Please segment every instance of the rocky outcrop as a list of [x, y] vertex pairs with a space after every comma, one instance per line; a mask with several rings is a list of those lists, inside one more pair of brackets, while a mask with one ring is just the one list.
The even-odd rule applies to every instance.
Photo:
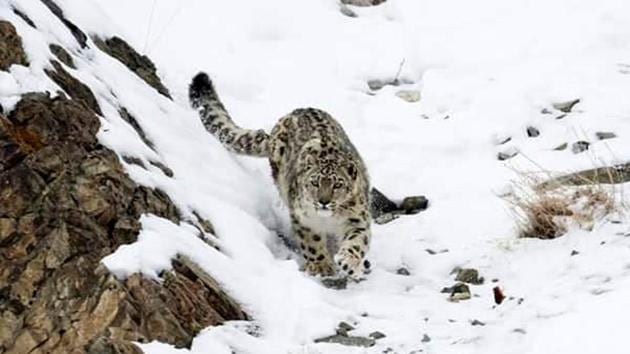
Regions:
[[46, 74], [56, 83], [73, 99], [83, 103], [95, 113], [102, 115], [101, 109], [94, 95], [87, 85], [70, 75], [62, 66], [59, 62], [52, 60], [51, 63], [53, 69], [45, 69]]
[[11, 65], [16, 64], [23, 65], [27, 65], [27, 59], [23, 49], [20, 37], [17, 34], [14, 26], [10, 22], [4, 21], [0, 21], [0, 70], [7, 71]]
[[152, 61], [145, 55], [141, 55], [125, 41], [118, 37], [113, 37], [105, 40], [95, 37], [94, 41], [99, 48], [121, 62], [149, 85], [157, 90], [161, 94], [171, 99], [169, 91], [162, 83], [156, 72], [156, 68]]
[[51, 0], [41, 0], [56, 17], [65, 25], [75, 38], [82, 48], [87, 48], [87, 37], [84, 32], [80, 29], [72, 22], [66, 18], [62, 10], [56, 3]]
[[[72, 98], [60, 93], [54, 98], [48, 93], [27, 93], [8, 114], [0, 114], [0, 353], [139, 353], [140, 349], [131, 343], [158, 340], [182, 347], [189, 346], [193, 338], [202, 328], [229, 320], [243, 320], [249, 318], [211, 277], [185, 258], [173, 260], [173, 269], [161, 275], [161, 282], [135, 275], [123, 280], [116, 279], [100, 262], [103, 257], [115, 251], [119, 246], [135, 241], [141, 229], [140, 214], [151, 213], [181, 223], [180, 213], [164, 192], [135, 184], [125, 172], [116, 154], [98, 143], [96, 136], [100, 126], [98, 105], [89, 87], [76, 80], [56, 61], [48, 73]], [[26, 64], [14, 55], [10, 61]]]

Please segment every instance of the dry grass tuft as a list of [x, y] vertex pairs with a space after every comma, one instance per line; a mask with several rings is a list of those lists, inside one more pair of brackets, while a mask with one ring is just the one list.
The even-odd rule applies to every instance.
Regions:
[[540, 178], [522, 174], [520, 179], [513, 183], [513, 192], [504, 198], [511, 204], [520, 237], [530, 237], [544, 239], [551, 239], [561, 236], [566, 233], [569, 228], [574, 226], [591, 231], [596, 222], [613, 213], [622, 211], [622, 202], [616, 198], [616, 192], [614, 187], [604, 185], [598, 181], [580, 186], [557, 185], [553, 188], [536, 188], [541, 185]]

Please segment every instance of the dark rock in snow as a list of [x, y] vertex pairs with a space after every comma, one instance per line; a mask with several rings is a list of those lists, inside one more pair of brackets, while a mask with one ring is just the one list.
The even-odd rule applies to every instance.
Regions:
[[474, 319], [470, 322], [472, 326], [485, 326], [485, 323], [476, 319]]
[[379, 331], [376, 331], [371, 333], [370, 332], [369, 337], [370, 337], [376, 340], [381, 339], [386, 337], [386, 335]]
[[429, 202], [427, 198], [423, 196], [413, 196], [404, 198], [399, 208], [406, 213], [404, 214], [415, 214], [423, 210], [427, 210]]
[[66, 18], [65, 17], [62, 10], [56, 3], [51, 0], [41, 0], [51, 11], [70, 31], [82, 48], [87, 48], [87, 37], [83, 31], [81, 30], [73, 23]]
[[398, 210], [398, 205], [389, 199], [381, 192], [377, 188], [372, 188], [370, 192], [370, 207], [372, 216], [376, 218], [377, 217], [386, 213], [390, 213]]
[[14, 14], [15, 14], [27, 23], [27, 24], [36, 29], [37, 28], [33, 21], [25, 14], [21, 11], [15, 8], [13, 8], [13, 10]]
[[374, 222], [379, 225], [388, 223], [395, 220], [399, 218], [399, 214], [391, 213], [386, 213], [374, 218]]
[[421, 340], [421, 342], [426, 343], [430, 342], [431, 340], [430, 336], [426, 335], [428, 334], [423, 334], [423, 336]]
[[114, 37], [104, 40], [95, 36], [94, 41], [100, 49], [121, 62], [149, 85], [157, 90], [161, 94], [171, 99], [169, 91], [162, 83], [161, 79], [158, 77], [156, 68], [152, 61], [145, 55], [141, 55], [125, 41], [118, 37]]
[[586, 141], [578, 141], [574, 143], [573, 142], [571, 149], [574, 154], [577, 154], [585, 151], [589, 149], [590, 143]]
[[405, 276], [409, 276], [410, 274], [409, 270], [406, 268], [402, 267], [397, 269], [396, 274]]
[[579, 103], [581, 99], [575, 99], [570, 101], [554, 103], [553, 102], [552, 107], [555, 109], [560, 111], [564, 113], [570, 113], [575, 105]]
[[64, 63], [66, 65], [73, 69], [76, 69], [76, 67], [73, 60], [71, 55], [62, 47], [56, 44], [51, 44], [49, 47], [50, 51], [57, 57], [57, 59]]
[[339, 323], [337, 330], [336, 329], [337, 334], [344, 335], [348, 336], [347, 335], [348, 332], [354, 330], [355, 328], [351, 325], [346, 322], [343, 322], [343, 321]]
[[154, 145], [152, 141], [147, 137], [144, 131], [134, 116], [125, 108], [121, 107], [118, 112], [122, 119], [129, 123], [133, 129], [134, 129], [141, 139], [149, 148], [154, 149]]
[[484, 278], [479, 276], [479, 272], [475, 269], [469, 268], [457, 268], [452, 272], [457, 274], [455, 280], [458, 281], [475, 285], [480, 285], [484, 283]]
[[152, 165], [156, 167], [162, 171], [165, 175], [169, 177], [173, 177], [174, 175], [173, 171], [168, 167], [162, 163], [158, 161], [151, 160], [150, 163]]
[[55, 70], [48, 69], [44, 69], [45, 73], [57, 84], [72, 98], [81, 102], [98, 114], [102, 115], [101, 109], [94, 95], [88, 86], [75, 78], [66, 71], [59, 62], [52, 60], [51, 63], [54, 69]]
[[11, 65], [15, 64], [27, 66], [28, 64], [26, 55], [23, 49], [21, 39], [17, 33], [15, 28], [9, 21], [0, 21], [0, 69], [7, 72]]
[[341, 0], [342, 4], [358, 6], [373, 6], [378, 5], [385, 2], [387, 0]]
[[554, 150], [558, 151], [562, 151], [566, 149], [568, 147], [568, 143], [564, 142], [566, 143], [563, 143], [554, 148]]
[[450, 287], [443, 288], [440, 292], [450, 294], [449, 301], [457, 302], [461, 300], [467, 300], [471, 298], [471, 294], [468, 285], [460, 282]]
[[595, 133], [598, 140], [603, 140], [616, 138], [617, 136], [615, 133], [611, 132], [597, 132]]
[[528, 126], [526, 130], [528, 137], [537, 137], [540, 135], [540, 131], [536, 128], [532, 126]]
[[366, 337], [354, 336], [343, 336], [338, 334], [321, 338], [315, 339], [314, 343], [333, 343], [347, 346], [366, 347], [371, 347], [375, 345], [375, 339]]

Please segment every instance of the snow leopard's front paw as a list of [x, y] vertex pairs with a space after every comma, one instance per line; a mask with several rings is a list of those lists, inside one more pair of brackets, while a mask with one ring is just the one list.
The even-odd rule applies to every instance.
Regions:
[[358, 252], [353, 252], [352, 250], [343, 248], [335, 255], [334, 260], [338, 267], [338, 271], [343, 275], [347, 277], [356, 281], [363, 279], [368, 272], [370, 263], [366, 260], [359, 256]]
[[333, 264], [329, 261], [306, 261], [305, 265], [305, 269], [309, 274], [314, 276], [318, 275], [323, 276], [331, 276], [335, 274], [335, 270]]

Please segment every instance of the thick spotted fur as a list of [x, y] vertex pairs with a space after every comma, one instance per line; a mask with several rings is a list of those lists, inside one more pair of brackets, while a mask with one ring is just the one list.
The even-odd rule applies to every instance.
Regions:
[[200, 72], [193, 80], [189, 88], [189, 97], [192, 106], [197, 109], [205, 128], [216, 137], [230, 150], [240, 154], [267, 157], [270, 162], [273, 177], [280, 194], [289, 208], [293, 230], [305, 261], [305, 269], [311, 274], [329, 276], [338, 272], [353, 279], [361, 278], [370, 264], [365, 258], [370, 244], [369, 181], [365, 166], [359, 154], [337, 121], [324, 111], [312, 108], [297, 109], [280, 119], [269, 134], [261, 130], [242, 129], [235, 124], [221, 102], [208, 76]]

